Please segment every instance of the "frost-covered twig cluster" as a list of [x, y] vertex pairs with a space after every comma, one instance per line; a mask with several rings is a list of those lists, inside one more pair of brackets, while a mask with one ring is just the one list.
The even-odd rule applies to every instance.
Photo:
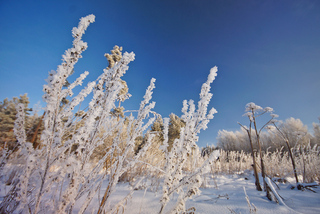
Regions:
[[[187, 211], [185, 205], [186, 200], [199, 193], [199, 187], [201, 186], [202, 180], [201, 175], [210, 170], [209, 166], [211, 162], [215, 157], [215, 152], [211, 156], [202, 166], [195, 168], [189, 172], [184, 171], [188, 157], [195, 161], [200, 154], [199, 149], [196, 143], [198, 140], [198, 135], [202, 129], [206, 129], [209, 121], [217, 111], [213, 108], [207, 113], [208, 104], [212, 96], [210, 92], [210, 86], [217, 74], [217, 67], [211, 68], [211, 70], [207, 80], [202, 86], [200, 97], [198, 104], [198, 109], [196, 110], [193, 100], [183, 102], [182, 114], [182, 118], [185, 123], [185, 127], [181, 128], [180, 133], [180, 138], [175, 140], [170, 152], [166, 151], [165, 161], [166, 159], [163, 191], [163, 195], [161, 199], [161, 207], [159, 213], [163, 213], [170, 199], [174, 193], [179, 193], [178, 199], [175, 205], [170, 209], [169, 213], [179, 213]], [[165, 133], [167, 133], [168, 126], [166, 121], [165, 126]]]
[[[130, 116], [125, 119], [115, 120], [110, 113], [115, 107], [115, 102], [120, 91], [123, 87], [120, 80], [128, 68], [128, 63], [134, 60], [134, 53], [124, 53], [120, 61], [114, 64], [111, 68], [105, 69], [96, 82], [91, 82], [66, 105], [61, 106], [62, 100], [73, 96], [72, 90], [81, 83], [89, 73], [85, 72], [65, 89], [63, 87], [68, 78], [73, 72], [74, 65], [81, 57], [81, 53], [87, 48], [87, 44], [80, 39], [91, 22], [96, 18], [92, 14], [81, 19], [78, 27], [72, 30], [74, 39], [72, 48], [68, 49], [63, 56], [63, 61], [57, 70], [49, 73], [48, 84], [44, 86], [44, 101], [48, 104], [45, 108], [44, 127], [41, 137], [42, 150], [34, 150], [31, 144], [26, 142], [24, 123], [23, 106], [19, 104], [15, 131], [18, 141], [21, 145], [19, 158], [25, 159], [25, 166], [15, 179], [13, 189], [7, 196], [8, 200], [2, 200], [1, 209], [5, 212], [11, 212], [17, 209], [23, 212], [40, 213], [57, 213], [71, 212], [77, 200], [86, 195], [87, 199], [81, 208], [80, 212], [84, 212], [104, 180], [109, 179], [108, 192], [105, 198], [111, 194], [118, 179], [127, 168], [132, 166], [137, 159], [142, 156], [147, 146], [132, 158], [135, 138], [143, 133], [155, 119], [151, 118], [145, 125], [145, 120], [156, 103], [149, 103], [154, 85], [153, 78], [139, 109], [137, 118]], [[126, 132], [125, 138], [120, 140], [120, 136], [116, 136], [112, 145], [98, 163], [94, 165], [90, 162], [90, 158], [97, 147], [102, 144], [107, 137], [114, 134]], [[75, 115], [74, 109], [93, 91], [93, 97], [80, 125], [74, 121]], [[109, 170], [110, 174], [100, 174], [108, 157], [112, 162]], [[105, 210], [105, 203], [100, 204], [100, 210]]]

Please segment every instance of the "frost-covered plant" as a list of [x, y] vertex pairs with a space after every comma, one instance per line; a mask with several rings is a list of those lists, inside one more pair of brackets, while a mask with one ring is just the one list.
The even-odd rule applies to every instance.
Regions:
[[265, 173], [265, 166], [263, 160], [262, 149], [260, 137], [261, 131], [269, 124], [270, 124], [277, 115], [273, 114], [271, 114], [271, 119], [267, 122], [258, 130], [257, 125], [256, 118], [260, 117], [266, 113], [272, 113], [273, 109], [269, 107], [263, 108], [262, 107], [255, 104], [255, 103], [251, 102], [246, 105], [245, 110], [246, 113], [243, 115], [248, 117], [250, 122], [249, 123], [249, 128], [239, 123], [238, 124], [247, 132], [249, 139], [252, 154], [253, 162], [253, 166], [255, 178], [255, 182], [256, 188], [258, 191], [262, 191], [260, 184], [258, 175], [257, 164], [255, 158], [253, 143], [253, 137], [252, 124], [253, 124], [256, 140], [258, 147], [260, 158], [260, 163], [261, 173], [263, 178], [264, 190], [266, 190]]
[[[89, 24], [94, 22], [94, 15], [90, 15], [81, 19], [78, 28], [74, 28], [72, 32], [74, 38], [73, 47], [67, 50], [63, 56], [63, 62], [58, 67], [57, 71], [50, 72], [47, 81], [48, 84], [44, 86], [45, 95], [42, 97], [47, 104], [45, 108], [46, 114], [43, 119], [44, 125], [44, 129], [41, 136], [43, 146], [41, 150], [33, 150], [31, 146], [26, 141], [25, 135], [22, 130], [22, 120], [19, 116], [16, 122], [15, 131], [18, 140], [21, 146], [20, 150], [22, 155], [26, 160], [24, 168], [16, 179], [15, 184], [12, 188], [15, 192], [10, 192], [11, 196], [15, 196], [14, 198], [17, 204], [19, 204], [18, 210], [24, 211], [28, 211], [32, 213], [42, 212], [49, 207], [48, 212], [58, 205], [61, 207], [61, 204], [68, 205], [65, 201], [62, 203], [57, 203], [60, 199], [53, 197], [53, 203], [44, 203], [43, 196], [48, 192], [53, 195], [50, 191], [54, 184], [60, 183], [66, 177], [73, 178], [72, 171], [69, 171], [71, 165], [76, 162], [75, 157], [68, 152], [70, 145], [62, 139], [65, 129], [71, 123], [64, 124], [63, 119], [67, 117], [71, 118], [73, 113], [72, 111], [77, 104], [92, 90], [94, 83], [90, 83], [87, 88], [81, 91], [66, 108], [61, 109], [60, 104], [68, 95], [72, 96], [72, 90], [75, 86], [80, 85], [88, 73], [86, 72], [80, 76], [77, 80], [66, 89], [63, 88], [68, 76], [72, 74], [75, 63], [81, 58], [81, 53], [87, 48], [87, 44], [82, 41], [81, 38]], [[14, 209], [4, 202], [0, 205], [6, 212], [12, 212]], [[54, 171], [50, 170], [53, 166], [60, 167], [60, 170]]]
[[292, 166], [294, 174], [296, 180], [297, 188], [300, 190], [302, 187], [300, 183], [299, 182], [298, 176], [297, 173], [295, 160], [293, 156], [292, 151], [289, 140], [288, 139], [284, 133], [280, 130], [276, 124], [276, 122], [273, 122], [273, 124], [277, 131], [278, 131], [285, 142], [288, 148], [288, 152], [292, 163]]
[[[269, 132], [278, 137], [283, 143], [284, 140], [292, 165], [293, 173], [296, 180], [297, 188], [301, 190], [301, 185], [300, 185], [297, 173], [297, 167], [295, 162], [295, 156], [293, 153], [293, 147], [299, 148], [299, 146], [306, 146], [308, 141], [309, 143], [310, 141], [310, 137], [307, 130], [307, 126], [304, 126], [302, 122], [298, 119], [291, 118], [286, 120], [286, 122], [279, 121], [273, 120], [271, 121], [271, 125], [267, 127], [270, 131]], [[276, 124], [280, 122], [280, 125]], [[299, 154], [303, 156], [303, 153]]]
[[312, 182], [317, 181], [319, 184], [320, 178], [320, 147], [316, 145], [315, 144], [312, 148], [310, 144], [309, 145], [302, 147], [299, 148], [299, 154], [300, 154], [297, 159], [297, 163], [300, 167], [300, 172], [303, 176], [303, 182]]
[[[18, 143], [20, 146], [20, 150], [19, 159], [25, 163], [25, 168], [15, 167], [14, 169], [8, 170], [5, 165], [4, 167], [8, 174], [12, 174], [18, 177], [11, 178], [12, 182], [11, 183], [12, 187], [2, 202], [0, 208], [1, 213], [5, 213], [5, 212], [17, 209], [17, 208], [21, 210], [24, 209], [28, 210], [27, 203], [27, 197], [28, 189], [29, 177], [31, 173], [32, 167], [34, 161], [34, 157], [32, 153], [33, 148], [31, 143], [26, 143], [25, 120], [24, 104], [18, 104], [16, 108], [17, 110], [16, 120], [14, 126], [14, 132], [16, 136]], [[16, 159], [19, 158], [15, 155]]]
[[[74, 38], [73, 47], [67, 50], [63, 56], [63, 61], [56, 71], [50, 72], [45, 86], [43, 99], [47, 103], [43, 120], [44, 126], [41, 136], [42, 147], [38, 150], [33, 149], [32, 144], [26, 142], [24, 129], [23, 110], [19, 104], [15, 131], [20, 147], [20, 158], [25, 166], [18, 172], [10, 191], [0, 205], [2, 212], [9, 213], [16, 211], [20, 212], [41, 213], [71, 213], [75, 205], [81, 198], [86, 197], [85, 201], [80, 208], [80, 213], [85, 212], [93, 198], [98, 192], [104, 181], [108, 182], [107, 189], [98, 209], [98, 213], [118, 209], [117, 207], [122, 206], [122, 201], [112, 207], [106, 208], [106, 202], [114, 190], [120, 176], [135, 164], [139, 158], [143, 157], [154, 135], [151, 134], [147, 144], [138, 154], [134, 155], [134, 145], [136, 137], [142, 135], [154, 121], [154, 117], [148, 118], [155, 103], [150, 101], [154, 87], [155, 79], [152, 79], [136, 116], [131, 115], [125, 118], [115, 118], [112, 111], [117, 108], [115, 102], [119, 100], [123, 101], [128, 98], [127, 91], [121, 90], [126, 87], [121, 78], [128, 69], [128, 64], [134, 60], [134, 53], [119, 54], [120, 49], [112, 55], [119, 56], [110, 63], [109, 54], [109, 65], [95, 82], [91, 82], [74, 97], [73, 90], [76, 86], [80, 85], [89, 73], [85, 72], [66, 88], [64, 87], [68, 77], [73, 73], [74, 66], [87, 46], [81, 39], [86, 29], [95, 19], [94, 15], [90, 15], [81, 19], [77, 28], [73, 28], [72, 33]], [[91, 163], [91, 157], [95, 149], [104, 143], [104, 140], [111, 136], [113, 142], [106, 150], [105, 155], [96, 163]], [[92, 91], [93, 95], [86, 112], [82, 112], [81, 122], [73, 119], [79, 118], [74, 110], [86, 97]], [[109, 170], [102, 172], [107, 159], [111, 160]], [[71, 101], [61, 106], [61, 103], [68, 97], [72, 97]]]
[[[198, 168], [190, 172], [185, 172], [183, 169], [187, 162], [187, 158], [193, 158], [193, 155], [201, 156], [200, 155], [199, 149], [196, 143], [198, 140], [198, 135], [202, 129], [206, 129], [209, 121], [217, 111], [213, 107], [208, 114], [207, 110], [209, 102], [213, 95], [209, 92], [211, 87], [210, 86], [217, 74], [217, 67], [213, 67], [210, 71], [207, 81], [202, 86], [200, 95], [200, 99], [198, 103], [198, 109], [196, 110], [193, 100], [187, 101], [183, 101], [182, 115], [181, 119], [185, 122], [185, 127], [182, 127], [180, 131], [180, 138], [175, 140], [170, 152], [167, 151], [168, 147], [168, 137], [164, 134], [165, 139], [163, 148], [166, 154], [165, 158], [166, 162], [164, 170], [165, 172], [164, 177], [163, 194], [161, 198], [161, 207], [159, 213], [163, 213], [170, 199], [174, 193], [179, 193], [178, 199], [175, 205], [170, 209], [169, 213], [177, 213], [186, 212], [185, 201], [200, 192], [199, 188], [202, 182], [201, 175], [210, 170], [209, 166], [216, 154], [212, 153], [210, 158]], [[168, 118], [164, 123], [164, 132], [168, 134]]]
[[[139, 136], [152, 124], [155, 119], [155, 117], [150, 118], [146, 124], [144, 124], [144, 120], [148, 117], [155, 105], [155, 102], [149, 103], [151, 99], [152, 95], [152, 90], [154, 89], [155, 85], [154, 86], [155, 79], [151, 79], [150, 85], [146, 91], [143, 102], [141, 102], [139, 111], [136, 119], [131, 115], [128, 120], [128, 137], [125, 141], [125, 149], [121, 151], [121, 155], [117, 155], [116, 159], [110, 168], [109, 182], [99, 207], [98, 213], [104, 212], [107, 199], [109, 198], [115, 187], [118, 181], [120, 176], [131, 168], [136, 164], [138, 159], [145, 154], [151, 143], [153, 136], [151, 135], [149, 139], [147, 144], [139, 151], [137, 155], [132, 156], [134, 153], [135, 139]], [[111, 155], [115, 154], [116, 150], [119, 150], [119, 146], [120, 140], [119, 140], [113, 144], [111, 149], [107, 153], [105, 156], [106, 158], [110, 153]], [[121, 201], [113, 207], [122, 206]], [[111, 208], [108, 213], [112, 211]], [[132, 191], [129, 196], [133, 193]]]
[[252, 213], [256, 213], [257, 211], [257, 210], [256, 206], [252, 203], [251, 203], [249, 198], [246, 192], [246, 190], [244, 186], [243, 189], [245, 194], [245, 198], [247, 202], [250, 213], [251, 214]]
[[[304, 183], [319, 182], [320, 162], [320, 147], [316, 145], [312, 147], [310, 144], [306, 146], [300, 146], [292, 148], [293, 151], [296, 151], [295, 155], [296, 167], [296, 171], [299, 178], [303, 178]], [[252, 158], [251, 153], [247, 153], [236, 151], [228, 151], [220, 150], [219, 155], [219, 159], [213, 162], [212, 167], [212, 171], [213, 175], [222, 174], [240, 174], [247, 170], [252, 170]], [[292, 163], [290, 157], [289, 152], [282, 149], [277, 149], [271, 152], [269, 151], [263, 153], [263, 158], [266, 168], [266, 174], [275, 179], [282, 181], [288, 181], [288, 177], [294, 177], [292, 166]], [[261, 155], [257, 154], [256, 158], [260, 160], [260, 156]]]
[[244, 171], [253, 169], [252, 168], [252, 158], [250, 153], [246, 153], [243, 151], [230, 151], [218, 150], [219, 152], [219, 159], [213, 162], [212, 167], [212, 171], [213, 175], [222, 174], [240, 174], [244, 173]]

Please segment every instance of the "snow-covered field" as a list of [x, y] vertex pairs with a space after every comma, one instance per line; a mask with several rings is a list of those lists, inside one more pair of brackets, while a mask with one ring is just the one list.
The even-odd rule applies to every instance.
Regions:
[[[292, 185], [289, 183], [277, 183], [280, 189], [276, 189], [286, 205], [280, 205], [267, 199], [264, 192], [255, 191], [254, 178], [251, 172], [247, 172], [239, 175], [220, 175], [206, 179], [205, 188], [201, 188], [201, 194], [186, 202], [186, 208], [195, 207], [195, 213], [251, 213], [245, 197], [244, 187], [251, 204], [252, 208], [256, 207], [256, 213], [268, 214], [269, 213], [304, 213], [302, 214], [320, 213], [320, 188], [313, 188], [314, 192], [307, 190], [302, 191], [295, 189], [291, 189]], [[125, 213], [136, 214], [145, 214], [158, 213], [160, 206], [159, 202], [161, 195], [161, 182], [156, 191], [152, 191], [149, 189], [155, 189], [156, 185], [144, 184], [142, 181], [141, 188], [135, 191], [131, 198], [124, 203]], [[116, 190], [112, 195], [110, 203], [117, 203], [130, 193], [131, 186], [127, 183], [118, 183]], [[0, 190], [0, 203], [10, 187], [1, 183]], [[91, 213], [98, 206], [99, 198], [96, 198], [90, 206], [87, 213]], [[73, 213], [77, 213], [81, 204], [81, 200], [75, 208]], [[101, 189], [101, 197], [106, 188], [105, 184]], [[288, 181], [294, 184], [294, 179], [287, 178]], [[177, 195], [175, 195], [171, 203], [175, 202]]]
[[[252, 208], [256, 207], [256, 213], [268, 214], [281, 213], [302, 213], [306, 214], [311, 213], [320, 213], [320, 189], [316, 188], [312, 189], [317, 193], [307, 190], [302, 191], [295, 189], [291, 189], [290, 183], [285, 184], [281, 183], [277, 183], [280, 189], [276, 188], [286, 205], [280, 205], [267, 199], [264, 192], [255, 191], [254, 178], [250, 172], [239, 175], [220, 175], [213, 178], [207, 179], [206, 188], [201, 188], [201, 194], [186, 202], [186, 207], [188, 208], [195, 207], [195, 213], [250, 213], [244, 190], [245, 189], [250, 201]], [[155, 193], [149, 190], [150, 185], [147, 189], [136, 190], [131, 198], [127, 202], [125, 206], [125, 213], [136, 214], [143, 214], [158, 213], [160, 208], [161, 185]], [[116, 190], [111, 198], [110, 203], [115, 203], [122, 199], [128, 194], [131, 187], [128, 183], [119, 183]], [[294, 184], [294, 179], [287, 179]], [[172, 201], [173, 203], [177, 197], [177, 194]], [[73, 212], [77, 214], [77, 207]], [[95, 202], [90, 207], [92, 208], [95, 206]], [[98, 205], [98, 197], [96, 200], [96, 205]], [[104, 192], [104, 187], [101, 192]]]

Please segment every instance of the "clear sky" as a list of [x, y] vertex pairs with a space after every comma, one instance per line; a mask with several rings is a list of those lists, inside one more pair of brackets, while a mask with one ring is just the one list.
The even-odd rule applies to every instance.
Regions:
[[61, 56], [72, 44], [71, 28], [78, 25], [79, 18], [91, 14], [96, 15], [96, 22], [90, 25], [83, 39], [89, 45], [76, 67], [74, 77], [87, 70], [90, 74], [88, 80], [94, 80], [108, 64], [104, 54], [110, 52], [114, 45], [124, 46], [124, 50], [136, 53], [136, 60], [130, 64], [129, 70], [124, 78], [127, 82], [132, 96], [125, 104], [125, 109], [137, 109], [151, 78], [157, 78], [153, 99], [156, 103], [155, 111], [167, 118], [171, 112], [181, 116], [182, 101], [189, 98], [198, 101], [201, 84], [206, 81], [210, 68], [217, 65], [219, 70], [217, 79], [213, 82], [212, 89], [213, 96], [210, 106], [216, 108], [218, 112], [209, 124], [209, 128], [200, 134], [199, 145], [215, 144], [218, 130], [222, 129], [231, 130], [239, 129], [238, 121], [246, 124], [246, 118], [242, 117], [245, 105], [249, 102], [254, 102], [262, 107], [271, 106], [283, 121], [289, 117], [300, 118], [311, 130], [313, 122], [317, 122], [320, 114], [320, 0], [270, 0], [266, 1], [252, 0], [133, 0], [93, 0], [81, 1], [66, 0], [36, 1], [0, 0], [0, 100], [27, 93], [31, 102], [31, 107], [42, 99], [42, 87], [50, 70], [55, 70], [61, 62]]

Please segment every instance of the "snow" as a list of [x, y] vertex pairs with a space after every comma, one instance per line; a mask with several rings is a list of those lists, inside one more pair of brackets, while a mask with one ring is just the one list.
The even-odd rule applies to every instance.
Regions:
[[[186, 208], [195, 207], [195, 213], [240, 213], [244, 214], [250, 212], [246, 198], [246, 193], [249, 199], [250, 203], [257, 208], [257, 213], [269, 214], [274, 213], [280, 214], [299, 213], [309, 214], [316, 213], [320, 213], [320, 189], [314, 189], [316, 193], [307, 190], [303, 191], [295, 189], [291, 189], [291, 184], [278, 184], [280, 190], [271, 182], [278, 193], [281, 197], [286, 206], [269, 201], [265, 195], [265, 192], [260, 192], [255, 189], [253, 173], [248, 171], [238, 175], [219, 175], [214, 177], [207, 175], [205, 188], [200, 188], [201, 194], [186, 202]], [[141, 188], [137, 188], [129, 199], [123, 203], [125, 212], [129, 214], [143, 214], [158, 213], [160, 208], [160, 200], [162, 193], [161, 184], [156, 191], [151, 191], [150, 183], [141, 183]], [[109, 201], [110, 205], [117, 203], [130, 193], [132, 187], [127, 183], [118, 183], [114, 192]], [[97, 195], [85, 213], [91, 213], [93, 209], [98, 207], [99, 200], [101, 201], [102, 195], [106, 188], [108, 182], [104, 182], [100, 192], [100, 200]], [[86, 200], [84, 196], [75, 207], [72, 213], [78, 213], [82, 204], [81, 201]], [[174, 195], [168, 206], [168, 209], [177, 201], [179, 195]], [[2, 185], [0, 195], [1, 199], [9, 188]], [[247, 193], [244, 192], [244, 186]], [[164, 210], [166, 214], [168, 210]]]

